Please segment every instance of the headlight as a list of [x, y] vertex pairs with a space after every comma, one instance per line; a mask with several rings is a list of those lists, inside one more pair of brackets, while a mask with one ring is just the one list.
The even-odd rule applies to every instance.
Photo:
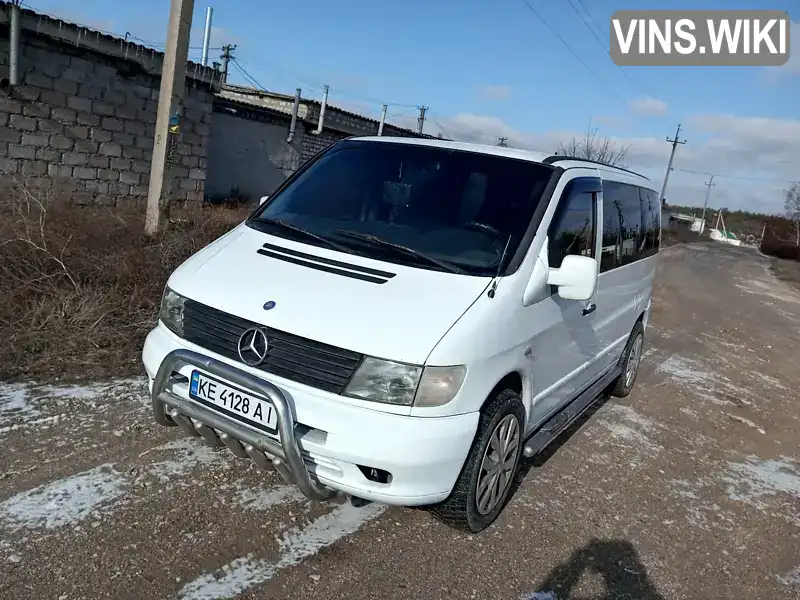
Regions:
[[183, 332], [183, 309], [186, 298], [176, 293], [168, 287], [166, 287], [162, 298], [160, 309], [159, 318], [169, 330], [182, 338]]
[[422, 370], [420, 366], [408, 365], [366, 357], [352, 378], [345, 391], [346, 395], [367, 400], [397, 405], [412, 406]]
[[466, 366], [429, 366], [425, 367], [420, 381], [414, 403], [415, 406], [426, 407], [442, 406], [455, 398], [461, 387], [466, 375]]
[[466, 366], [442, 367], [421, 367], [366, 357], [345, 390], [345, 395], [372, 401], [404, 406], [421, 406], [425, 407], [440, 406], [451, 401], [459, 391], [466, 374]]

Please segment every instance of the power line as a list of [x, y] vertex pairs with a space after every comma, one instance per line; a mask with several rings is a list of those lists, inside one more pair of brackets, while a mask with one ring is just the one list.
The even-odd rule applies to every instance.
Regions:
[[245, 79], [255, 87], [263, 91], [269, 91], [256, 80], [240, 65], [239, 61], [235, 58], [231, 57], [230, 61], [231, 60], [236, 68]]
[[431, 114], [429, 114], [430, 119], [438, 126], [442, 133], [444, 133], [449, 139], [454, 140], [454, 136], [449, 133], [446, 129], [436, 118], [436, 117]]
[[595, 19], [592, 14], [583, 2], [582, 0], [577, 0], [580, 5], [591, 20], [595, 27], [597, 31], [602, 35], [604, 35], [604, 33]]
[[521, 0], [527, 7], [548, 29], [587, 70], [613, 95], [624, 104], [627, 104], [625, 100], [610, 87], [606, 83], [577, 53], [549, 23], [544, 18], [530, 3], [528, 0]]
[[721, 178], [767, 182], [786, 183], [795, 183], [795, 180], [777, 178], [759, 177], [724, 174], [687, 169], [675, 168], [674, 170], [692, 174], [709, 176]]
[[[596, 40], [607, 53], [611, 57], [610, 47], [604, 42], [600, 38], [581, 12], [578, 9], [572, 0], [567, 0], [575, 13], [579, 16], [581, 20]], [[628, 74], [626, 70], [612, 61], [612, 63], [634, 87], [641, 87]], [[587, 14], [592, 18], [592, 21], [596, 23], [587, 10]], [[653, 96], [650, 94], [645, 91], [646, 95]], [[582, 1], [581, 4], [583, 6]]]
[[[362, 101], [380, 106], [385, 104], [399, 108], [410, 108], [417, 109], [418, 105], [414, 104], [390, 101], [363, 95], [351, 91], [344, 87], [333, 85], [330, 88], [331, 93], [335, 95]], [[273, 61], [272, 61], [256, 55], [255, 60], [248, 61], [260, 66], [264, 64], [271, 65], [274, 70], [288, 75], [312, 89], [319, 91], [324, 89], [324, 84], [285, 67]]]

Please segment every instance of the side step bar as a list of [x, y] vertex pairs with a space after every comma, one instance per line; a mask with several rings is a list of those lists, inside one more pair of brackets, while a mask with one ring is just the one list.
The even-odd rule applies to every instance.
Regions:
[[602, 393], [622, 372], [620, 366], [616, 365], [609, 372], [602, 376], [571, 402], [547, 420], [525, 443], [523, 453], [525, 457], [530, 458], [541, 452], [583, 414], [596, 403]]

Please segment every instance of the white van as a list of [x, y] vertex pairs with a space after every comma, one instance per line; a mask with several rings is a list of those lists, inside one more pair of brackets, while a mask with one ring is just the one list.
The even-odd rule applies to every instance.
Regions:
[[356, 505], [370, 500], [395, 505], [432, 505], [435, 513], [451, 525], [476, 533], [493, 522], [506, 504], [521, 456], [534, 456], [577, 418], [604, 390], [625, 397], [633, 386], [642, 352], [660, 239], [660, 202], [647, 177], [589, 161], [507, 148], [437, 140], [367, 137], [342, 140], [304, 165], [240, 225], [187, 260], [168, 279], [158, 324], [148, 335], [143, 351], [156, 422], [174, 426], [279, 473], [312, 500], [347, 494]]

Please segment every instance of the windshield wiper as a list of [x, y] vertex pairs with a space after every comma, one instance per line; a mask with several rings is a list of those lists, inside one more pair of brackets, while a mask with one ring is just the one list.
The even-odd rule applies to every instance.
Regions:
[[465, 274], [464, 270], [450, 263], [437, 259], [413, 249], [397, 244], [388, 241], [374, 235], [348, 230], [336, 229], [333, 233], [346, 237], [356, 239], [372, 246], [392, 251], [398, 254], [409, 256], [436, 266], [449, 272], [461, 274]]
[[276, 226], [286, 230], [300, 234], [308, 238], [321, 242], [329, 247], [342, 252], [350, 254], [354, 254], [353, 250], [347, 247], [327, 238], [280, 219], [266, 218], [261, 218], [254, 221], [256, 223], [263, 223]]

